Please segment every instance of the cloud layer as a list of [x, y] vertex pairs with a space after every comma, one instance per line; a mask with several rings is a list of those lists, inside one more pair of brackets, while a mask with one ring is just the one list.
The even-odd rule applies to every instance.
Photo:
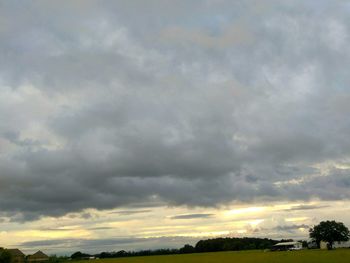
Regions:
[[0, 164], [0, 211], [14, 220], [31, 220], [43, 215], [58, 216], [88, 208], [109, 209], [120, 206], [142, 207], [163, 205], [215, 206], [231, 202], [249, 202], [271, 200], [350, 199], [350, 127], [349, 54], [349, 4], [342, 1], [306, 1], [302, 3], [271, 1], [262, 4], [258, 1], [235, 2], [225, 1], [156, 1], [128, 3], [124, 1], [61, 1], [57, 4], [40, 1], [24, 3], [17, 1], [2, 1], [0, 11]]

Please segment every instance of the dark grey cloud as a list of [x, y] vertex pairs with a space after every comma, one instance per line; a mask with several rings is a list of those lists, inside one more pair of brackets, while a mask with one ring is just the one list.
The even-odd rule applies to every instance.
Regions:
[[150, 212], [153, 210], [147, 209], [143, 210], [126, 210], [120, 211], [110, 212], [114, 214], [124, 215], [128, 215], [141, 214]]
[[57, 239], [45, 240], [22, 242], [21, 246], [31, 247], [46, 246], [53, 246], [60, 245], [60, 246], [68, 244], [77, 243], [80, 245], [87, 246], [93, 246], [98, 245], [99, 247], [104, 246], [123, 244], [138, 243], [147, 239], [143, 238], [136, 238], [132, 237], [130, 238], [120, 238], [98, 239]]
[[[56, 228], [49, 227], [51, 228], [45, 227], [43, 227], [38, 230], [43, 231], [47, 231], [64, 232], [77, 230], [74, 228], [64, 228], [60, 227]], [[109, 230], [114, 228], [112, 227], [103, 226], [99, 227], [87, 227], [84, 229], [91, 230], [98, 230], [96, 231], [105, 230]]]
[[56, 231], [54, 232], [58, 231], [56, 232], [71, 231], [75, 229], [71, 228], [57, 228], [47, 227], [43, 227], [38, 230], [43, 231]]
[[86, 229], [91, 230], [96, 230], [100, 231], [113, 229], [113, 227], [91, 227]]
[[273, 229], [279, 231], [284, 232], [293, 232], [301, 228], [305, 228], [308, 229], [309, 227], [309, 226], [305, 224], [302, 224], [298, 225], [288, 225], [278, 226]]
[[178, 215], [170, 217], [172, 219], [177, 219], [175, 220], [182, 219], [189, 219], [206, 218], [210, 218], [214, 216], [214, 214], [206, 213], [199, 213], [195, 214], [188, 214]]
[[328, 205], [297, 205], [299, 206], [294, 206], [290, 208], [284, 210], [287, 211], [295, 211], [312, 210], [317, 209], [331, 207]]
[[123, 237], [99, 239], [58, 239], [44, 240], [30, 241], [24, 242], [19, 246], [26, 249], [36, 249], [44, 247], [49, 251], [63, 251], [71, 253], [75, 252], [74, 248], [75, 249], [85, 250], [86, 252], [93, 253], [98, 253], [104, 249], [109, 251], [128, 250], [153, 249], [158, 248], [177, 248], [182, 246], [186, 243], [194, 244], [199, 240], [198, 238], [175, 236], [169, 237], [165, 236], [163, 237], [146, 238], [132, 237]]
[[107, 209], [129, 206], [144, 208], [160, 204], [198, 206], [214, 206], [233, 201], [241, 202], [322, 199], [326, 200], [349, 199], [350, 111], [349, 73], [349, 4], [341, 1], [305, 1], [297, 4], [293, 1], [247, 1], [243, 3], [228, 1], [159, 1], [137, 2], [85, 1], [62, 1], [58, 3], [7, 1], [0, 2], [0, 93], [0, 208], [3, 215], [18, 221], [32, 220], [44, 215], [58, 216], [88, 208]]

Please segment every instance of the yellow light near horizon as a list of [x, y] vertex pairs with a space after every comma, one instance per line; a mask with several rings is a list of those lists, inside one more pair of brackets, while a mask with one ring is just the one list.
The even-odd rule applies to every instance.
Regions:
[[171, 236], [175, 236], [192, 237], [201, 237], [218, 236], [229, 235], [230, 233], [230, 231], [211, 231], [209, 232], [198, 232], [180, 233], [175, 235], [171, 235]]
[[254, 227], [255, 226], [256, 226], [264, 221], [264, 219], [259, 219], [251, 221], [250, 220], [249, 224]]
[[66, 230], [60, 231], [51, 231], [31, 230], [27, 230], [14, 232], [13, 235], [18, 237], [25, 238], [66, 238], [74, 236], [75, 237], [85, 237], [90, 236], [91, 232], [83, 229], [76, 229], [78, 230], [64, 231]]
[[243, 208], [235, 209], [224, 212], [224, 215], [229, 216], [236, 215], [240, 215], [248, 213], [257, 213], [265, 211], [268, 208], [266, 207], [246, 207], [248, 208]]
[[286, 218], [285, 221], [288, 222], [289, 222], [304, 221], [310, 218], [308, 217], [297, 217], [293, 218]]

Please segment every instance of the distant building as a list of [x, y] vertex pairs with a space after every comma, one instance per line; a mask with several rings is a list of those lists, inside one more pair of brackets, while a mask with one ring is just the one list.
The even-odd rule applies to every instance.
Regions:
[[294, 242], [283, 242], [275, 244], [272, 248], [273, 251], [277, 251], [294, 250], [301, 250], [302, 248], [302, 243], [300, 242], [296, 242], [292, 241]]
[[30, 263], [35, 262], [39, 262], [48, 261], [49, 259], [49, 258], [46, 254], [41, 251], [37, 251], [35, 254], [27, 256], [27, 262]]
[[25, 263], [25, 256], [23, 252], [18, 249], [7, 249], [7, 250], [11, 255], [11, 262], [14, 263]]

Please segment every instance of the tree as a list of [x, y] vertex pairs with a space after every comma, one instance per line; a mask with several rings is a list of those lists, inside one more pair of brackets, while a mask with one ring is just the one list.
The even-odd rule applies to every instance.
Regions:
[[8, 250], [4, 249], [5, 250], [1, 250], [0, 253], [0, 263], [10, 263], [11, 261], [11, 257], [12, 257], [10, 252]]
[[129, 254], [124, 250], [121, 250], [117, 252], [116, 255], [118, 257], [125, 257]]
[[187, 245], [183, 245], [185, 246], [179, 249], [179, 253], [182, 254], [195, 253], [195, 248], [192, 246], [188, 244], [185, 244]]
[[85, 253], [83, 253], [79, 251], [77, 252], [76, 252], [71, 255], [71, 259], [74, 260], [79, 260], [85, 258], [90, 257], [90, 255]]
[[67, 261], [68, 257], [66, 256], [58, 256], [54, 254], [52, 255], [50, 255], [49, 258], [48, 263], [60, 263], [66, 261]]
[[321, 243], [319, 242], [324, 241], [328, 243], [328, 249], [332, 249], [335, 241], [348, 241], [350, 236], [350, 234], [349, 230], [343, 223], [334, 221], [322, 221], [317, 225], [310, 229], [309, 230], [309, 235], [317, 244], [319, 248], [320, 244]]

